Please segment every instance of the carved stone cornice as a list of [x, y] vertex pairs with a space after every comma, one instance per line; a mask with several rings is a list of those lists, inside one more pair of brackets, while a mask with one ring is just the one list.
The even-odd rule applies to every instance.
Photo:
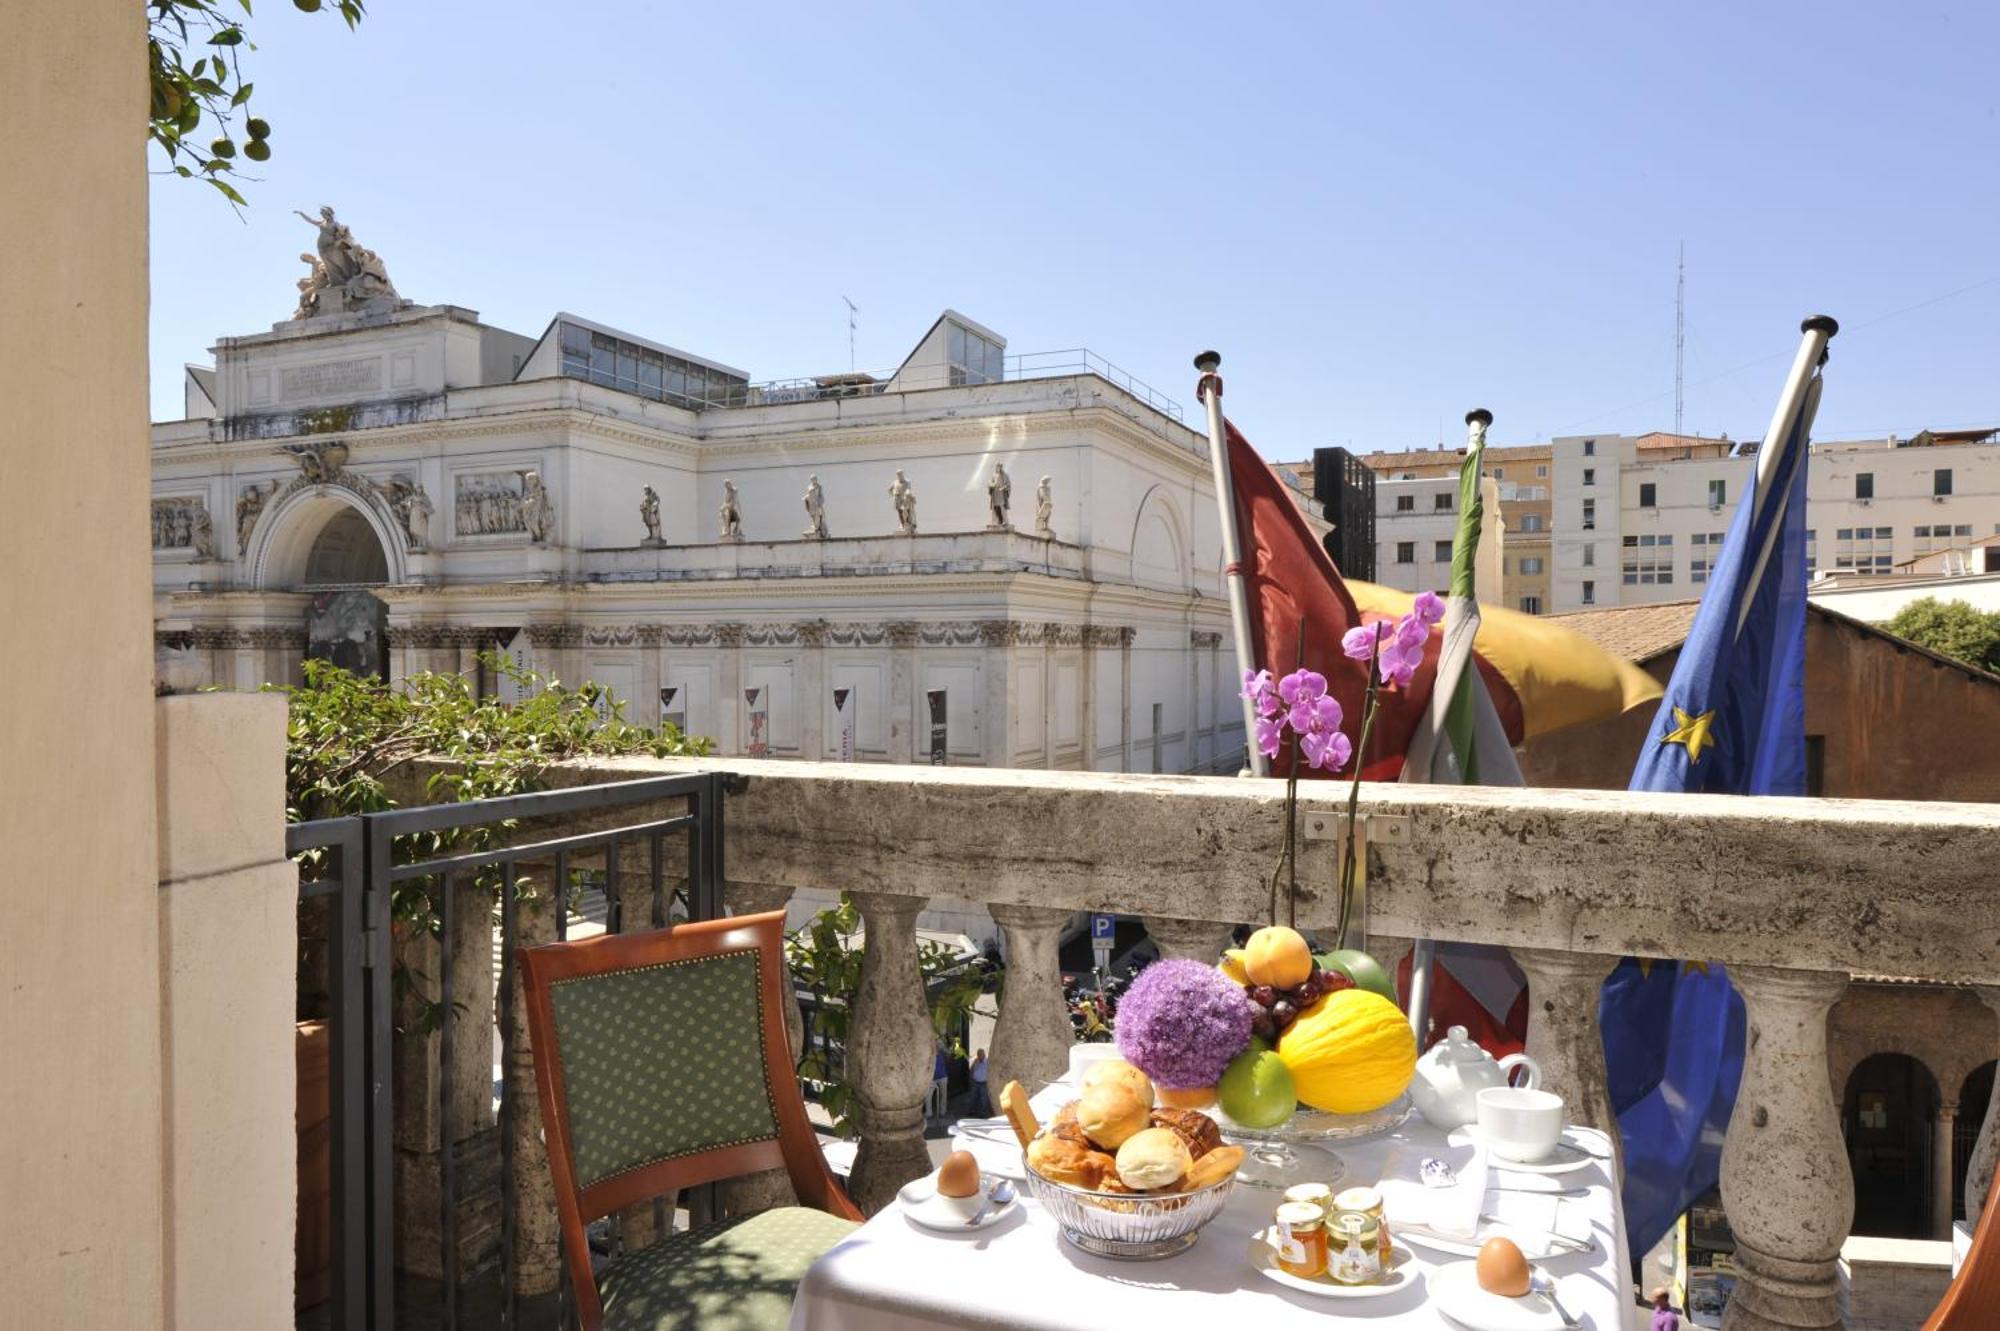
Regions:
[[1221, 647], [1223, 636], [1220, 632], [1195, 630], [1190, 632], [1190, 646], [1196, 649], [1211, 650]]
[[426, 624], [422, 625], [392, 626], [387, 636], [391, 645], [425, 649], [448, 649], [460, 645], [460, 630], [451, 626]]
[[739, 648], [745, 643], [746, 627], [739, 623], [724, 623], [712, 626], [711, 631], [715, 644], [727, 648]]
[[717, 640], [715, 626], [685, 625], [668, 625], [662, 627], [662, 639], [667, 646], [681, 648], [716, 645]]
[[569, 648], [583, 645], [584, 633], [580, 626], [566, 623], [539, 623], [527, 625], [525, 632], [531, 645], [546, 648]]
[[980, 639], [986, 646], [993, 647], [1014, 645], [1020, 641], [1024, 626], [1014, 621], [1002, 620], [984, 620], [977, 623], [977, 629]]
[[582, 629], [582, 644], [597, 647], [613, 646], [626, 647], [640, 645], [640, 631], [637, 625], [594, 625]]
[[816, 648], [825, 646], [831, 626], [825, 619], [814, 619], [797, 625], [798, 639], [801, 645]]
[[725, 628], [736, 630], [741, 636], [738, 644], [761, 647], [800, 645], [801, 639], [800, 626], [794, 624], [775, 623], [766, 624], [718, 626], [718, 634]]
[[1083, 645], [1098, 648], [1117, 648], [1129, 646], [1137, 633], [1131, 626], [1120, 626], [1094, 624], [1083, 627]]
[[1084, 639], [1084, 627], [1080, 625], [1052, 622], [1041, 625], [1041, 639], [1045, 645], [1067, 647], [1080, 646]]
[[891, 647], [915, 647], [920, 640], [921, 630], [919, 624], [914, 621], [891, 621], [882, 625], [883, 633]]
[[248, 635], [239, 630], [223, 626], [195, 626], [189, 634], [192, 647], [199, 650], [228, 650], [249, 647]]
[[636, 626], [636, 637], [639, 645], [648, 648], [657, 648], [664, 642], [666, 631], [663, 626], [656, 624]]
[[156, 630], [154, 635], [155, 649], [176, 650], [187, 650], [194, 645], [193, 633], [188, 630], [180, 630], [168, 631]]
[[248, 629], [245, 635], [251, 647], [268, 650], [294, 650], [303, 652], [308, 644], [307, 634], [303, 626], [262, 626]]

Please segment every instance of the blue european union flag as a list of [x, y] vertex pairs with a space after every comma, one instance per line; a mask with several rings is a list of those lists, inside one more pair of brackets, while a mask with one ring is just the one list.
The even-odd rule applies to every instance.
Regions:
[[[1753, 487], [1741, 498], [1629, 786], [1633, 790], [1795, 795], [1805, 793], [1804, 654], [1807, 572], [1805, 550], [1808, 440], [1821, 386], [1815, 375], [1783, 440], [1766, 440]], [[1632, 1248], [1643, 1253], [1673, 1227], [1679, 1214], [1718, 1181], [1721, 1149], [1743, 1068], [1745, 1016], [1742, 1002], [1721, 968], [1660, 963], [1647, 970], [1628, 957], [1602, 988], [1600, 1015], [1612, 1098], [1625, 1148], [1624, 1208]]]

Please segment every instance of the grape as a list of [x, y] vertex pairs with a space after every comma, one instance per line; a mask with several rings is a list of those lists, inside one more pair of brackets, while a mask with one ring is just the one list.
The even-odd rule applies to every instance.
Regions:
[[1309, 1005], [1322, 991], [1322, 973], [1315, 971], [1294, 990], [1296, 1000], [1301, 1007]]
[[1252, 1015], [1251, 1034], [1255, 1037], [1269, 1041], [1277, 1034], [1276, 1023], [1271, 1012], [1266, 1010], [1260, 1010]]
[[1252, 1001], [1260, 1007], [1270, 1009], [1278, 1000], [1278, 993], [1271, 985], [1258, 985], [1252, 987], [1248, 992]]
[[1329, 971], [1322, 974], [1319, 985], [1322, 995], [1356, 987], [1353, 978], [1339, 972]]
[[1270, 1016], [1281, 1029], [1288, 1027], [1295, 1021], [1299, 1013], [1298, 1005], [1287, 999], [1278, 999], [1270, 1010]]

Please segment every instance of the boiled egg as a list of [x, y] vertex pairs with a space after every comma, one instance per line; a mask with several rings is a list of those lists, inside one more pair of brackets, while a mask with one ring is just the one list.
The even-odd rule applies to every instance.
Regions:
[[980, 1188], [980, 1171], [975, 1157], [968, 1151], [953, 1151], [940, 1166], [937, 1178], [937, 1191], [940, 1196], [948, 1198], [968, 1198], [978, 1195]]
[[1479, 1250], [1476, 1261], [1476, 1276], [1479, 1287], [1491, 1293], [1505, 1297], [1520, 1297], [1528, 1293], [1531, 1284], [1530, 1267], [1521, 1250], [1513, 1241], [1503, 1237], [1496, 1237], [1486, 1241]]

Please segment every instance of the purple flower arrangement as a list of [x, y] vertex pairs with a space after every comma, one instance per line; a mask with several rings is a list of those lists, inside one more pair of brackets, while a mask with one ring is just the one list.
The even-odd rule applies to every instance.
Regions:
[[1231, 1061], [1248, 1046], [1255, 1009], [1244, 988], [1205, 963], [1188, 959], [1158, 960], [1141, 971], [1117, 1006], [1116, 1043], [1122, 1056], [1163, 1088], [1177, 1090], [1213, 1087]]

